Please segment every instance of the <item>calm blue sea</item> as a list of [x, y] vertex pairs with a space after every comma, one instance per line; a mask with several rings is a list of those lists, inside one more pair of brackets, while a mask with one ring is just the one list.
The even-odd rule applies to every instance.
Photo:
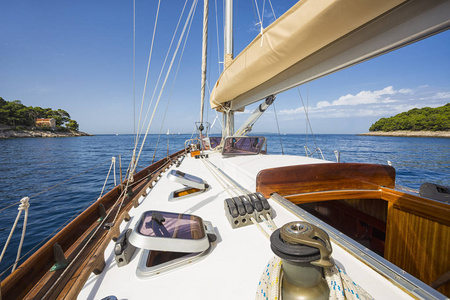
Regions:
[[[31, 197], [26, 237], [22, 252], [22, 256], [39, 245], [62, 226], [66, 224], [78, 213], [95, 201], [99, 196], [111, 163], [111, 158], [120, 154], [122, 158], [122, 167], [125, 171], [129, 162], [134, 142], [133, 135], [99, 135], [90, 137], [10, 139], [0, 140], [0, 252], [5, 243], [17, 214], [17, 205], [13, 205], [26, 196]], [[432, 182], [443, 185], [450, 186], [450, 139], [438, 138], [392, 137], [378, 137], [347, 135], [316, 135], [314, 139], [310, 136], [300, 135], [265, 135], [268, 139], [268, 152], [274, 154], [305, 155], [305, 144], [312, 151], [318, 146], [327, 160], [336, 160], [334, 150], [340, 151], [341, 162], [360, 162], [386, 164], [389, 160], [397, 171], [397, 184], [415, 189], [425, 182]], [[155, 161], [184, 147], [184, 142], [191, 135], [165, 135], [160, 138]], [[0, 265], [0, 273], [5, 271], [14, 261], [22, 229], [22, 217], [3, 260]], [[139, 165], [143, 167], [150, 164], [154, 155], [157, 136], [152, 134], [148, 139]], [[112, 175], [107, 185], [107, 190], [113, 187]], [[71, 178], [72, 179], [48, 191], [49, 188]], [[6, 278], [8, 271], [0, 277]], [[117, 161], [116, 169], [117, 175], [119, 166]]]

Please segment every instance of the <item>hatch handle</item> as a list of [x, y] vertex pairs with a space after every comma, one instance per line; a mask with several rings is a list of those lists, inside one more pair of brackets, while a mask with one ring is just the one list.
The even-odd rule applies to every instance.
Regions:
[[152, 215], [152, 220], [154, 220], [157, 224], [161, 226], [161, 224], [162, 226], [164, 221], [165, 223], [165, 219], [161, 213], [157, 212], [153, 212]]

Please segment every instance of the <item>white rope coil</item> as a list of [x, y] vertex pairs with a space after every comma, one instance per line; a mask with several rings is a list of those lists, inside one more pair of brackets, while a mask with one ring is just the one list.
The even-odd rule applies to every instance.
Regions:
[[[336, 265], [332, 266], [334, 267], [324, 268], [325, 279], [330, 290], [329, 299], [334, 300], [354, 299], [365, 300], [373, 299], [367, 292], [358, 285], [341, 269]], [[274, 256], [267, 265], [261, 276], [256, 293], [256, 300], [277, 300], [281, 299], [282, 273], [282, 261], [278, 256]], [[266, 216], [260, 216], [264, 223], [271, 232], [275, 231], [278, 228], [268, 213]], [[271, 236], [252, 218], [252, 220], [261, 232], [268, 238]]]
[[[341, 269], [335, 265], [329, 268], [324, 268], [325, 278], [330, 289], [329, 300], [335, 300], [354, 299], [365, 300], [374, 299], [367, 292], [358, 285]], [[276, 256], [274, 256], [267, 265], [261, 276], [258, 286], [256, 296], [256, 300], [277, 300], [281, 299], [282, 271], [282, 262], [280, 258]]]

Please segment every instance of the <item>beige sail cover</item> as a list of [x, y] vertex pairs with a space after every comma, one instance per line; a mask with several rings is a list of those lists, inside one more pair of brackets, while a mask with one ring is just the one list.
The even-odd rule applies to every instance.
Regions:
[[298, 62], [337, 40], [350, 33], [354, 30], [404, 2], [406, 0], [302, 0], [295, 5], [256, 37], [251, 44], [244, 49], [222, 73], [213, 90], [210, 101], [211, 107], [220, 110], [222, 104], [233, 99], [265, 82]]

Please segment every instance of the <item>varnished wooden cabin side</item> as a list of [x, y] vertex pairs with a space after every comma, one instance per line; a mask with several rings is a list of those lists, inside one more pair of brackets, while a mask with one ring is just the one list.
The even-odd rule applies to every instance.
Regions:
[[[395, 184], [395, 172], [393, 167], [367, 164], [340, 164], [331, 164], [303, 165], [262, 170], [257, 176], [256, 190], [268, 197], [275, 192], [297, 205], [312, 204], [317, 204], [316, 210], [323, 209], [328, 212], [346, 201], [356, 200], [360, 202], [381, 200], [387, 204], [384, 229], [385, 239], [381, 243], [382, 250], [385, 258], [406, 271], [429, 285], [446, 274], [450, 269], [450, 260], [448, 256], [450, 245], [450, 205], [436, 201], [400, 192], [393, 189]], [[364, 216], [370, 229], [375, 228], [383, 230], [383, 225], [379, 223], [379, 218], [370, 219], [369, 215], [356, 212]], [[450, 296], [450, 285], [448, 281], [440, 287], [432, 286], [445, 295]], [[353, 220], [342, 218], [350, 226], [355, 226]], [[329, 204], [326, 208], [320, 203]]]

